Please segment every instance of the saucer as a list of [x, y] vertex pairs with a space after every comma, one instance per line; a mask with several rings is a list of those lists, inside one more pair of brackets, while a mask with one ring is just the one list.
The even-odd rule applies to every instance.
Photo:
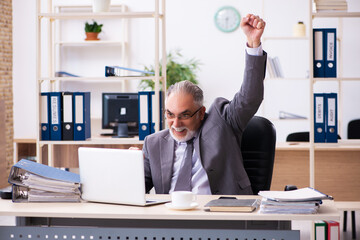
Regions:
[[196, 202], [192, 202], [190, 205], [190, 206], [183, 207], [173, 206], [171, 202], [167, 203], [166, 202], [165, 206], [170, 209], [173, 210], [190, 210], [195, 208], [198, 207], [199, 204]]

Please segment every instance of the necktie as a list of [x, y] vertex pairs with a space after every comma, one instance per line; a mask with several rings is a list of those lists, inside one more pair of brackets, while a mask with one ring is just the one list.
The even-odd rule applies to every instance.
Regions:
[[192, 165], [193, 145], [193, 140], [195, 139], [190, 139], [192, 140], [187, 141], [187, 146], [185, 151], [184, 156], [175, 187], [174, 191], [192, 191], [191, 180]]

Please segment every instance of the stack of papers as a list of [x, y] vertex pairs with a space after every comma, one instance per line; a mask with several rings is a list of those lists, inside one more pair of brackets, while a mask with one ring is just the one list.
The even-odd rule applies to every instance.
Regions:
[[318, 11], [346, 11], [348, 8], [347, 1], [345, 0], [315, 0], [315, 9]]
[[78, 174], [73, 173], [56, 168], [23, 159], [12, 167], [9, 177], [8, 182], [13, 184], [12, 191], [12, 201], [17, 202], [79, 202], [81, 193], [79, 189], [80, 185], [80, 178]]
[[334, 199], [330, 196], [322, 193], [310, 187], [296, 190], [288, 191], [260, 191], [258, 194], [263, 197], [260, 207], [260, 213], [266, 213], [289, 214], [312, 214], [317, 213], [321, 203], [323, 199]]
[[281, 201], [281, 202], [270, 200], [263, 198], [261, 202], [260, 208], [260, 212], [263, 213], [287, 214], [312, 214], [317, 213], [321, 203], [321, 201], [289, 201], [291, 202], [285, 201]]

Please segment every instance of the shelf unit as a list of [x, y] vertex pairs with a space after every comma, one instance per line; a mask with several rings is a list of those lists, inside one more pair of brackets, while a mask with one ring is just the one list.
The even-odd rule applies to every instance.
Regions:
[[313, 116], [314, 108], [314, 101], [313, 97], [314, 91], [314, 84], [318, 81], [333, 81], [337, 82], [339, 87], [338, 102], [338, 116], [339, 114], [338, 123], [339, 127], [341, 122], [342, 108], [342, 98], [341, 94], [342, 86], [341, 88], [342, 81], [360, 81], [360, 76], [357, 78], [346, 78], [342, 77], [342, 66], [343, 62], [341, 56], [337, 56], [338, 66], [339, 66], [338, 71], [337, 78], [314, 78], [313, 65], [313, 23], [314, 19], [319, 18], [334, 18], [338, 19], [339, 25], [337, 29], [338, 37], [337, 42], [340, 46], [339, 47], [341, 50], [342, 38], [342, 18], [360, 18], [360, 12], [330, 12], [315, 12], [313, 8], [313, 0], [309, 0], [310, 12], [308, 33], [310, 37], [309, 38], [309, 57], [310, 87], [309, 85], [310, 93], [310, 149], [309, 153], [310, 167], [310, 186], [316, 188], [315, 177], [315, 150], [319, 148], [327, 147], [338, 148], [341, 144], [341, 147], [348, 147], [350, 148], [359, 143], [355, 140], [348, 140], [344, 142], [335, 144], [323, 143], [314, 143], [314, 114]]
[[[165, 0], [154, 0], [154, 10], [147, 12], [128, 12], [125, 5], [111, 6], [110, 12], [93, 13], [90, 6], [80, 6], [76, 5], [66, 6], [61, 6], [53, 5], [51, 0], [47, 0], [47, 11], [42, 11], [43, 7], [41, 0], [36, 0], [37, 18], [37, 50], [36, 61], [37, 65], [36, 76], [37, 81], [36, 88], [36, 99], [38, 108], [37, 121], [36, 156], [38, 162], [42, 163], [42, 148], [47, 145], [48, 155], [48, 165], [53, 166], [53, 145], [124, 145], [143, 144], [137, 137], [133, 138], [117, 139], [102, 138], [94, 136], [85, 141], [42, 141], [40, 138], [41, 134], [40, 123], [40, 94], [42, 90], [42, 84], [47, 84], [50, 90], [57, 91], [61, 82], [74, 81], [81, 83], [92, 82], [118, 82], [126, 80], [133, 80], [150, 79], [154, 81], [155, 85], [155, 100], [159, 101], [160, 80], [162, 83], [162, 89], [166, 89], [166, 57], [166, 37]], [[155, 72], [154, 76], [148, 77], [55, 77], [55, 57], [56, 47], [70, 46], [81, 47], [104, 45], [110, 46], [114, 45], [118, 45], [125, 49], [129, 43], [123, 40], [90, 42], [82, 41], [64, 41], [54, 37], [59, 26], [61, 20], [77, 20], [81, 19], [86, 20], [95, 19], [126, 20], [135, 18], [154, 19], [154, 50]], [[48, 69], [48, 76], [42, 76], [42, 61], [41, 57], [43, 51], [48, 51], [48, 60], [46, 66]], [[155, 105], [154, 112], [155, 131], [159, 131], [160, 113], [159, 106]], [[46, 20], [49, 25], [46, 32], [47, 40], [47, 50], [42, 43], [42, 25]], [[90, 11], [68, 12], [61, 12], [63, 8], [86, 8]], [[160, 63], [163, 70], [160, 77]], [[113, 8], [121, 8], [118, 12]], [[162, 62], [158, 63], [161, 55]], [[122, 59], [127, 57], [123, 54]]]
[[[309, 78], [266, 78], [266, 81], [291, 81], [295, 80], [304, 81], [309, 81], [309, 98], [310, 96], [309, 117], [306, 121], [309, 123], [310, 141], [306, 148], [309, 152], [309, 182], [310, 187], [316, 187], [315, 178], [315, 151], [328, 151], [330, 148], [333, 152], [339, 149], [346, 151], [358, 151], [359, 147], [359, 140], [342, 140], [337, 143], [314, 143], [314, 119], [313, 112], [314, 110], [313, 103], [314, 86], [316, 82], [334, 82], [338, 84], [339, 93], [338, 94], [338, 114], [339, 116], [338, 121], [339, 131], [341, 131], [340, 127], [342, 112], [342, 104], [341, 104], [343, 96], [341, 94], [343, 82], [356, 81], [360, 81], [360, 77], [343, 77], [342, 69], [343, 59], [341, 53], [337, 56], [338, 66], [338, 73], [336, 78], [314, 78], [313, 73], [313, 35], [314, 19], [321, 18], [338, 19], [339, 23], [337, 29], [338, 36], [337, 43], [339, 45], [339, 49], [343, 48], [342, 43], [342, 18], [360, 18], [360, 12], [340, 12], [335, 11], [323, 12], [315, 12], [313, 8], [313, 0], [309, 0], [304, 3], [308, 5], [309, 16], [307, 29], [305, 37], [281, 36], [264, 36], [263, 39], [264, 45], [269, 41], [302, 41], [300, 40], [308, 41], [309, 45], [308, 51], [309, 69]], [[299, 145], [287, 145], [286, 149], [299, 150]], [[265, 16], [264, 5], [265, 1], [263, 0], [262, 3], [262, 15]], [[282, 121], [281, 119], [277, 119], [271, 118], [272, 121]], [[263, 106], [262, 112], [266, 117], [264, 107]], [[304, 121], [302, 118], [295, 121]], [[287, 121], [294, 121], [292, 118]]]
[[14, 153], [13, 158], [14, 162], [13, 163], [15, 164], [20, 160], [24, 158], [26, 159], [33, 158], [36, 154], [36, 139], [14, 139], [13, 143]]
[[[61, 27], [62, 20], [68, 20], [81, 19], [73, 16], [80, 14], [75, 11], [80, 11], [84, 16], [88, 15], [92, 10], [92, 6], [88, 5], [53, 5], [53, 11], [49, 14], [49, 18], [56, 19], [58, 20], [54, 26], [57, 31], [53, 33], [55, 33], [55, 41], [53, 42], [53, 46], [56, 50], [55, 54], [57, 59], [58, 60], [54, 63], [60, 65], [61, 47], [88, 47], [109, 46], [120, 47], [121, 53], [120, 59], [122, 67], [128, 65], [127, 59], [128, 51], [127, 47], [128, 43], [128, 18], [117, 18], [121, 20], [120, 26], [121, 31], [121, 35], [119, 39], [110, 40], [90, 41], [79, 40], [73, 41], [63, 40], [62, 34]], [[128, 14], [128, 7], [125, 5], [111, 5], [110, 9], [111, 13], [115, 13]], [[61, 69], [61, 66], [56, 66], [55, 69]], [[54, 17], [55, 13], [58, 17]], [[55, 58], [51, 58], [52, 61]], [[118, 19], [114, 17], [113, 19]]]
[[[270, 42], [274, 41], [281, 42], [288, 42], [309, 41], [309, 37], [307, 36], [303, 37], [289, 36], [264, 36], [262, 40], [264, 45], [264, 46], [265, 51], [267, 49], [266, 45]], [[277, 81], [282, 81], [286, 82], [290, 81], [294, 82], [299, 81], [309, 81], [309, 77], [289, 77], [285, 76], [281, 78], [279, 77], [270, 77], [266, 76], [265, 80], [265, 84], [266, 83]], [[282, 119], [279, 117], [267, 117], [270, 121], [274, 122], [283, 121], [291, 121], [289, 122], [301, 121], [299, 122], [309, 121], [309, 119], [301, 119], [303, 118], [297, 119], [290, 118], [286, 119]], [[266, 111], [265, 113], [266, 107], [266, 103], [264, 102], [262, 106], [262, 115], [266, 117]], [[264, 17], [264, 10], [263, 8], [262, 14]], [[264, 0], [263, 1], [263, 7], [264, 5]]]
[[[285, 43], [298, 44], [307, 43], [309, 40], [309, 35], [303, 36], [295, 36], [289, 35], [282, 33], [278, 36], [273, 34], [267, 35], [266, 30], [262, 39], [263, 47], [265, 51], [269, 51], [268, 53], [271, 58], [275, 56], [271, 56], [271, 50], [267, 47], [273, 43]], [[267, 118], [274, 123], [282, 124], [285, 122], [290, 125], [296, 122], [304, 123], [304, 122], [309, 120], [307, 119], [295, 119], [291, 118], [285, 119], [281, 119], [280, 117], [276, 117], [273, 113], [269, 115], [268, 110], [268, 104], [272, 105], [272, 102], [268, 103], [264, 100], [259, 113]], [[284, 83], [293, 82], [299, 83], [302, 82], [309, 81], [309, 77], [305, 77], [305, 72], [304, 77], [296, 75], [290, 77], [285, 74], [285, 76], [281, 78], [279, 77], [270, 77], [267, 71], [265, 80], [265, 84], [271, 84], [274, 82], [286, 82]], [[267, 20], [267, 17], [265, 13], [265, 9], [266, 1], [262, 0], [261, 16]], [[283, 108], [278, 110], [284, 110]], [[281, 68], [284, 69], [284, 67]], [[301, 115], [303, 114], [298, 114]]]

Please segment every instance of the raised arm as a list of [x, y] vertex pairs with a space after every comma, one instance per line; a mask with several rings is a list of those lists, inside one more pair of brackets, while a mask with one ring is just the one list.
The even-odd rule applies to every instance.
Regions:
[[234, 131], [242, 132], [248, 122], [256, 112], [263, 99], [263, 81], [265, 76], [266, 62], [267, 57], [265, 52], [263, 52], [260, 46], [261, 42], [261, 37], [264, 31], [265, 25], [266, 24], [260, 17], [250, 14], [249, 14], [241, 20], [241, 27], [247, 38], [247, 44], [249, 48], [256, 48], [258, 54], [254, 55], [248, 53], [247, 51], [245, 64], [244, 77], [240, 91], [236, 93], [232, 101], [221, 98], [216, 99], [214, 106], [218, 112], [232, 127]]

